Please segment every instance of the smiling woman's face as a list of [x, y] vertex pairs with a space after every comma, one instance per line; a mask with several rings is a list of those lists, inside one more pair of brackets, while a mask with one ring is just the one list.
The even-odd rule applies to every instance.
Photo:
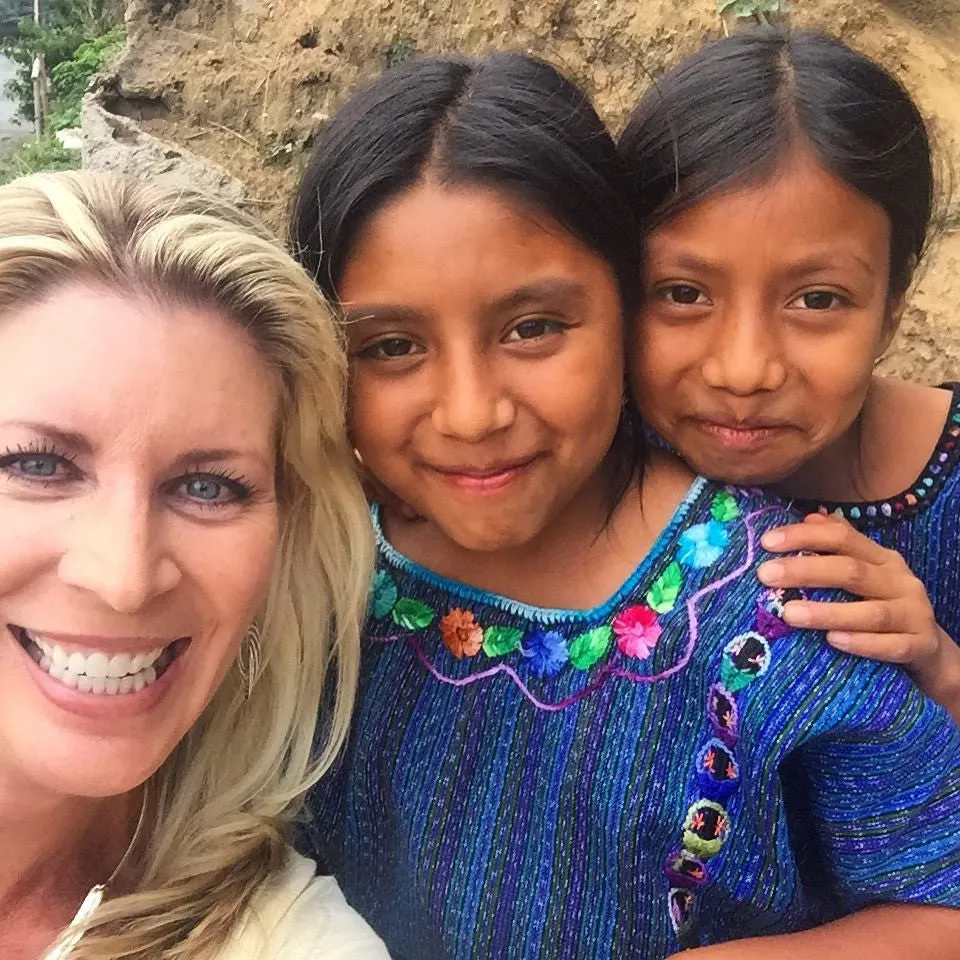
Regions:
[[236, 655], [239, 641], [263, 601], [273, 567], [278, 524], [274, 482], [278, 392], [274, 377], [243, 330], [213, 310], [142, 300], [96, 288], [71, 287], [0, 321], [0, 778], [68, 795], [112, 796], [137, 787], [161, 765], [208, 704]]

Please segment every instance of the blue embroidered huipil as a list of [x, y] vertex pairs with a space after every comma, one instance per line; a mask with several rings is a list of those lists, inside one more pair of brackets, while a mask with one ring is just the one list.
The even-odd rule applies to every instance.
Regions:
[[910, 568], [925, 585], [939, 625], [960, 644], [960, 384], [951, 384], [953, 399], [939, 440], [925, 468], [912, 486], [898, 495], [881, 501], [830, 503], [815, 501], [798, 502], [794, 506], [805, 512], [838, 513], [876, 542], [901, 554]]
[[306, 847], [333, 869], [349, 900], [382, 936], [396, 960], [659, 960], [687, 946], [804, 929], [882, 900], [960, 906], [960, 730], [894, 667], [840, 655], [816, 633], [793, 631], [779, 617], [790, 593], [765, 591], [755, 578], [761, 532], [791, 519], [785, 507], [755, 491], [729, 490], [699, 479], [644, 562], [609, 601], [587, 612], [536, 608], [440, 578], [396, 553], [383, 539], [365, 645], [361, 692], [351, 742], [340, 768], [313, 793]]

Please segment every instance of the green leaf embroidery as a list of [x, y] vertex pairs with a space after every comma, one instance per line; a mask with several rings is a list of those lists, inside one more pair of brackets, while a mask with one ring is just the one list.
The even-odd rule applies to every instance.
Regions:
[[740, 510], [734, 497], [728, 491], [720, 491], [714, 496], [711, 507], [711, 513], [714, 519], [722, 523], [730, 522], [740, 516]]
[[386, 571], [380, 570], [376, 575], [373, 585], [373, 596], [372, 607], [374, 618], [383, 619], [390, 613], [397, 601], [398, 592], [396, 584]]
[[611, 625], [604, 625], [588, 631], [574, 638], [569, 647], [569, 658], [574, 667], [581, 670], [588, 670], [606, 654], [611, 644], [613, 633]]
[[515, 628], [494, 626], [487, 628], [484, 632], [482, 649], [487, 657], [499, 657], [510, 653], [517, 649], [523, 636], [523, 631]]
[[655, 580], [646, 596], [647, 603], [653, 611], [659, 614], [669, 613], [674, 607], [683, 584], [683, 574], [680, 566], [675, 560], [666, 569], [662, 575]]
[[408, 598], [402, 598], [397, 601], [392, 613], [393, 621], [406, 630], [419, 630], [428, 627], [434, 619], [435, 611], [430, 607], [418, 601]]

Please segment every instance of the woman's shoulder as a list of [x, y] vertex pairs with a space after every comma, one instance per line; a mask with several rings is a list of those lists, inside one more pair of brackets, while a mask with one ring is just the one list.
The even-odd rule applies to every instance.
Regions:
[[333, 877], [317, 877], [314, 863], [290, 849], [282, 870], [257, 893], [237, 934], [219, 955], [218, 960], [390, 960], [382, 942], [359, 915], [350, 907]]

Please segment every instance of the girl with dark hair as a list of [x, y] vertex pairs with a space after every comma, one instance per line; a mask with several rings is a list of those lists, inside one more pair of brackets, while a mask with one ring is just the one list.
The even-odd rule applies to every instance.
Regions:
[[[343, 314], [351, 361], [349, 423], [357, 454], [385, 497], [373, 511], [379, 549], [355, 727], [340, 770], [314, 796], [310, 846], [335, 872], [352, 904], [371, 922], [395, 957], [419, 960], [658, 960], [682, 948], [839, 922], [778, 946], [800, 958], [853, 944], [878, 957], [891, 941], [946, 959], [944, 937], [960, 933], [960, 881], [960, 730], [892, 667], [847, 657], [780, 619], [790, 594], [757, 586], [758, 537], [792, 515], [758, 492], [724, 488], [699, 477], [662, 449], [643, 451], [624, 399], [623, 344], [636, 303], [639, 234], [616, 149], [584, 95], [548, 65], [520, 55], [414, 60], [393, 69], [347, 104], [318, 141], [300, 193], [293, 229], [302, 259]], [[737, 958], [769, 956], [769, 944], [736, 944]], [[847, 916], [878, 900], [902, 902]]]
[[922, 687], [960, 718], [960, 648], [951, 639], [960, 640], [960, 384], [925, 387], [876, 376], [873, 368], [895, 335], [912, 275], [925, 247], [935, 191], [931, 152], [923, 120], [908, 94], [888, 72], [835, 39], [819, 34], [767, 30], [732, 37], [707, 47], [661, 78], [637, 108], [619, 144], [632, 178], [636, 210], [645, 232], [644, 307], [632, 346], [634, 392], [645, 420], [697, 471], [728, 482], [770, 485], [809, 515], [808, 522], [768, 533], [763, 545], [771, 551], [811, 551], [827, 555], [777, 560], [760, 568], [762, 582], [780, 588], [841, 587], [864, 599], [846, 604], [789, 603], [784, 616], [792, 625], [822, 629], [837, 649], [905, 664]]

